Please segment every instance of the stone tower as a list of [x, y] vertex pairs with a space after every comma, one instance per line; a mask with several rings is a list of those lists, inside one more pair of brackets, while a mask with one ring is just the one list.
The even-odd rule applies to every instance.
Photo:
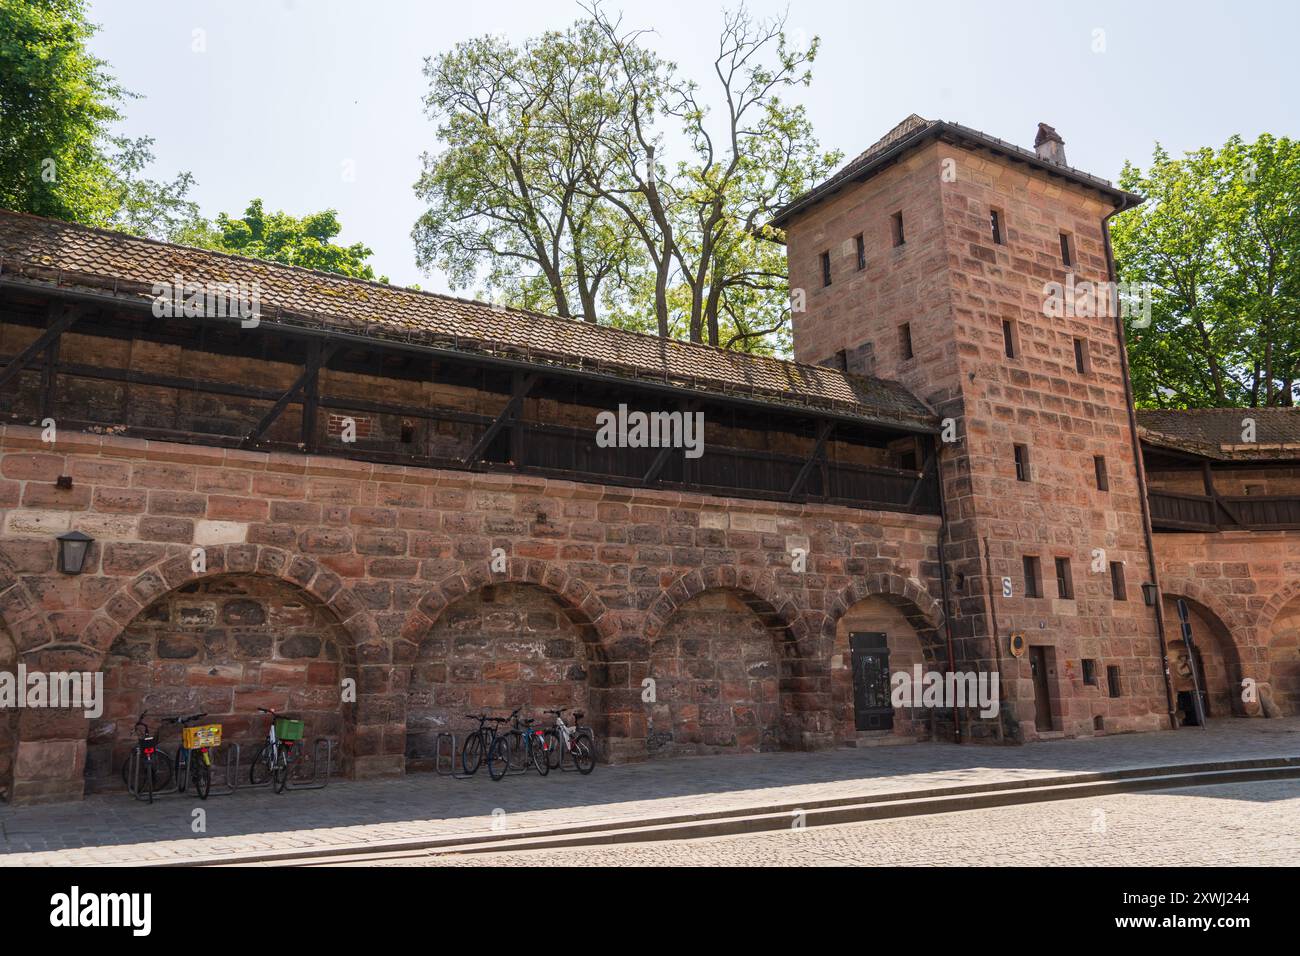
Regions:
[[1105, 220], [1141, 199], [1065, 165], [1064, 142], [1052, 127], [1040, 124], [1034, 152], [964, 127], [911, 116], [831, 179], [782, 210], [775, 223], [787, 231], [790, 283], [795, 292], [794, 357], [901, 382], [951, 424], [938, 458], [946, 505], [947, 604], [958, 666], [1000, 672], [1003, 722], [968, 723], [970, 736], [1018, 739], [1168, 727], [1162, 644], [1155, 612], [1144, 604], [1141, 585], [1152, 579], [1121, 335], [1107, 287], [1110, 276]]

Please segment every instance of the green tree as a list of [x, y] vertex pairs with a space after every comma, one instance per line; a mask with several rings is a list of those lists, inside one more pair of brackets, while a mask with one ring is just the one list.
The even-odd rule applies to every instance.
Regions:
[[[178, 238], [187, 244], [288, 265], [330, 272], [354, 278], [376, 280], [374, 270], [367, 261], [373, 250], [360, 242], [345, 247], [332, 241], [342, 230], [336, 211], [332, 209], [297, 217], [281, 211], [265, 213], [261, 199], [253, 199], [241, 217], [235, 218], [222, 212], [212, 224], [203, 223], [182, 233]], [[387, 276], [380, 276], [377, 281], [388, 282]]]
[[88, 53], [86, 42], [98, 29], [86, 19], [84, 0], [0, 0], [0, 207], [169, 240], [198, 223], [198, 207], [187, 198], [194, 179], [186, 172], [170, 183], [159, 183], [142, 175], [153, 160], [152, 138], [128, 139], [111, 135], [112, 125], [121, 119], [120, 105], [131, 96], [116, 83], [105, 62]]
[[1251, 144], [1234, 135], [1222, 149], [1201, 148], [1177, 160], [1157, 145], [1148, 171], [1126, 163], [1120, 185], [1149, 198], [1144, 206], [1114, 218], [1112, 234], [1120, 277], [1127, 282], [1149, 284], [1153, 296], [1150, 326], [1127, 319], [1135, 398], [1144, 407], [1292, 406], [1300, 395], [1300, 147], [1293, 141], [1264, 134]]
[[764, 226], [774, 211], [829, 172], [840, 157], [820, 151], [803, 108], [783, 102], [782, 92], [809, 82], [818, 42], [798, 51], [787, 44], [784, 18], [756, 22], [743, 10], [726, 14], [714, 65], [716, 110], [705, 103], [698, 87], [644, 44], [645, 31], [625, 29], [595, 5], [566, 31], [547, 33], [517, 48], [498, 38], [474, 39], [425, 62], [430, 88], [425, 102], [445, 149], [426, 156], [416, 192], [429, 206], [412, 231], [420, 266], [443, 268], [456, 288], [484, 281], [491, 293], [515, 305], [733, 348], [769, 351], [788, 342], [789, 300], [780, 235]]

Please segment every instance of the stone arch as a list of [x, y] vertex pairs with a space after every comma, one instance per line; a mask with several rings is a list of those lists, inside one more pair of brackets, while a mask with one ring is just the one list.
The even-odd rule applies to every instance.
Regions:
[[1271, 596], [1257, 616], [1255, 623], [1256, 632], [1261, 640], [1265, 640], [1270, 631], [1275, 620], [1284, 608], [1300, 595], [1300, 578], [1289, 583], [1278, 590]]
[[[31, 592], [18, 567], [6, 552], [4, 546], [0, 544], [0, 620], [18, 653], [54, 643], [55, 635], [51, 628], [48, 616], [43, 612], [40, 600]], [[43, 570], [53, 571], [57, 545], [51, 541], [49, 566]]]
[[1244, 675], [1263, 679], [1258, 672], [1253, 648], [1242, 635], [1250, 632], [1243, 615], [1227, 611], [1213, 594], [1196, 582], [1183, 579], [1172, 579], [1160, 585], [1164, 602], [1165, 634], [1176, 707], [1180, 691], [1190, 693], [1194, 685], [1188, 665], [1188, 655], [1176, 610], [1176, 602], [1180, 597], [1188, 604], [1191, 614], [1201, 626], [1195, 629], [1206, 633], [1193, 633], [1197, 640], [1195, 659], [1199, 670], [1198, 677], [1207, 693], [1211, 718], [1241, 713], [1240, 696], [1237, 690]]
[[1256, 632], [1258, 652], [1262, 658], [1258, 678], [1269, 683], [1269, 695], [1283, 713], [1300, 713], [1300, 580], [1284, 587], [1271, 597], [1260, 614]]
[[[432, 764], [437, 732], [464, 730], [463, 714], [473, 712], [506, 713], [521, 705], [525, 715], [542, 718], [542, 710], [557, 706], [586, 712], [583, 722], [595, 730], [599, 754], [606, 759], [621, 756], [628, 727], [621, 714], [611, 713], [614, 700], [609, 654], [614, 618], [606, 613], [604, 602], [587, 584], [556, 565], [532, 559], [509, 559], [503, 572], [462, 569], [431, 586], [408, 616], [402, 632], [402, 658], [412, 661], [408, 693], [407, 762], [413, 768]], [[478, 637], [458, 640], [454, 630], [460, 622], [450, 619], [459, 611], [476, 618], [513, 618], [510, 625], [519, 640], [503, 640], [504, 632], [493, 636], [489, 627], [480, 628]]]
[[[779, 587], [770, 571], [724, 565], [687, 572], [660, 593], [647, 610], [643, 640], [636, 646], [639, 656], [625, 662], [634, 679], [633, 705], [645, 722], [645, 756], [673, 753], [726, 752], [815, 746], [826, 725], [825, 669], [797, 602]], [[653, 700], [643, 697], [641, 676], [655, 680]]]
[[838, 622], [851, 607], [868, 598], [875, 596], [900, 609], [920, 638], [928, 656], [930, 650], [945, 646], [941, 634], [944, 622], [942, 603], [931, 595], [922, 583], [915, 579], [906, 579], [894, 573], [880, 573], [864, 578], [856, 578], [840, 589], [827, 607], [821, 630], [824, 639], [833, 642]]

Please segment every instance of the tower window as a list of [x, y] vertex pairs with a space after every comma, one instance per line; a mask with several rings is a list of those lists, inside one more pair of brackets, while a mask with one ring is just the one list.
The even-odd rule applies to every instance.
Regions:
[[1107, 667], [1107, 673], [1108, 693], [1111, 698], [1119, 698], [1121, 694], [1120, 667], [1112, 665]]
[[906, 241], [904, 232], [903, 213], [900, 211], [893, 214], [891, 218], [891, 224], [893, 244], [895, 247], [902, 246]]
[[1073, 338], [1073, 345], [1076, 370], [1079, 374], [1087, 374], [1089, 370], [1089, 359], [1087, 343], [1083, 338]]
[[1003, 224], [1003, 216], [1000, 210], [996, 209], [990, 209], [990, 223], [992, 239], [994, 243], [1000, 245], [1005, 244], [1005, 240]]
[[1073, 258], [1072, 241], [1071, 236], [1067, 233], [1062, 232], [1059, 237], [1062, 262], [1067, 269], [1073, 267]]
[[1094, 456], [1094, 465], [1097, 488], [1101, 491], [1108, 491], [1108, 478], [1106, 460], [1103, 456]]
[[1030, 473], [1029, 453], [1026, 445], [1020, 444], [1014, 444], [1014, 456], [1016, 477], [1018, 481], [1027, 482], [1031, 480]]
[[1117, 601], [1127, 601], [1127, 595], [1123, 562], [1110, 562], [1110, 569], [1113, 599]]
[[1083, 684], [1090, 686], [1096, 686], [1098, 682], [1097, 677], [1097, 671], [1096, 667], [1097, 663], [1095, 659], [1084, 659], [1081, 661], [1082, 667]]
[[831, 259], [829, 251], [821, 253], [821, 266], [823, 286], [827, 287], [832, 284], [831, 263]]
[[914, 356], [912, 338], [909, 323], [904, 323], [899, 326], [900, 353], [903, 360], [911, 360]]
[[1007, 358], [1015, 358], [1017, 354], [1017, 339], [1015, 323], [1011, 320], [1004, 319], [1002, 324], [1004, 343], [1004, 352]]
[[867, 265], [865, 243], [864, 235], [860, 233], [855, 237], [857, 264], [858, 271], [864, 271]]
[[1058, 557], [1055, 560], [1055, 568], [1057, 581], [1058, 597], [1065, 600], [1070, 600], [1074, 598], [1070, 562], [1068, 558]]
[[1036, 556], [1024, 556], [1022, 560], [1025, 585], [1025, 593], [1028, 598], [1042, 598], [1041, 568], [1040, 559]]

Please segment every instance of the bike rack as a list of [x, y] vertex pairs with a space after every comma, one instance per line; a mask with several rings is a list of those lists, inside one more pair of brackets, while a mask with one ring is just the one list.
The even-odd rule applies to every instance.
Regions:
[[[238, 767], [240, 756], [239, 743], [232, 743], [222, 745], [225, 750], [225, 782], [223, 786], [213, 781], [210, 787], [208, 797], [234, 794], [238, 781]], [[142, 757], [137, 747], [130, 753], [127, 790], [136, 800], [147, 801], [149, 797], [135, 790], [134, 785], [139, 781], [139, 762]], [[200, 800], [190, 789], [181, 790], [179, 779], [173, 779], [168, 788], [154, 792], [153, 801], [185, 796]], [[173, 777], [178, 774], [173, 754], [172, 765]]]
[[[332, 771], [333, 743], [329, 738], [321, 737], [314, 740], [312, 773], [309, 783], [295, 783], [292, 778], [292, 773], [285, 790], [309, 790], [322, 789], [328, 785]], [[322, 748], [324, 752], [324, 778], [320, 780], [321, 772], [321, 760]]]
[[[435, 738], [435, 771], [441, 776], [448, 776], [457, 780], [470, 779], [475, 775], [457, 771], [456, 767], [459, 751], [457, 745], [457, 735], [451, 732], [438, 732]], [[442, 762], [442, 742], [445, 738], [450, 744], [447, 761], [448, 769], [444, 770]]]

